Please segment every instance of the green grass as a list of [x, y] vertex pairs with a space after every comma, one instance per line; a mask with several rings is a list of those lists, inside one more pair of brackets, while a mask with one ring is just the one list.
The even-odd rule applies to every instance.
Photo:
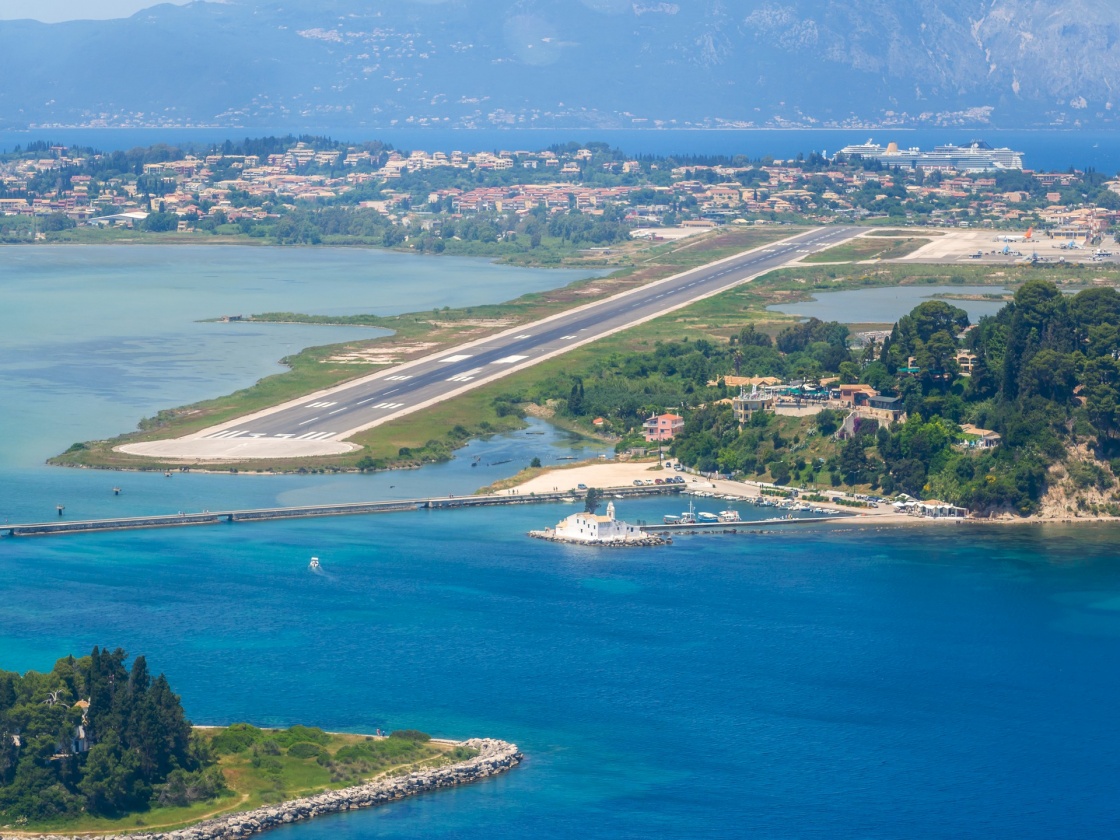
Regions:
[[808, 255], [802, 262], [811, 263], [829, 263], [852, 262], [875, 259], [883, 260], [900, 258], [914, 252], [932, 240], [921, 238], [891, 239], [875, 239], [868, 237], [862, 237], [826, 250], [820, 253]]

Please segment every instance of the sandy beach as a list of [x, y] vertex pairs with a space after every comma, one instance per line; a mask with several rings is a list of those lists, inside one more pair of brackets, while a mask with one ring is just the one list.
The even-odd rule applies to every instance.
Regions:
[[[571, 467], [551, 469], [512, 488], [512, 492], [523, 494], [570, 491], [575, 494], [584, 492], [578, 489], [580, 484], [605, 490], [634, 486], [635, 481], [654, 481], [658, 478], [683, 477], [687, 483], [679, 486], [685, 491], [701, 491], [752, 499], [761, 496], [763, 488], [773, 488], [770, 484], [712, 479], [659, 466], [656, 461], [611, 461], [580, 464]], [[899, 513], [888, 504], [877, 508], [860, 508], [829, 502], [813, 502], [814, 506], [846, 512], [862, 520], [874, 519], [878, 523], [917, 523], [930, 520]], [[822, 491], [822, 495], [838, 497], [844, 495], [836, 491]]]

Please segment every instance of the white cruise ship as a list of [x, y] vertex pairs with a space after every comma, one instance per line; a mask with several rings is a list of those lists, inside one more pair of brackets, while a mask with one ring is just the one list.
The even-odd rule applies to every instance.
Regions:
[[932, 151], [923, 151], [918, 148], [900, 149], [896, 143], [889, 143], [885, 148], [869, 140], [866, 144], [850, 145], [840, 150], [840, 154], [850, 157], [858, 155], [866, 159], [875, 159], [888, 166], [910, 169], [935, 169], [971, 172], [998, 170], [1021, 170], [1023, 166], [1023, 153], [1009, 148], [994, 148], [982, 141], [975, 141], [965, 146], [947, 145], [936, 146]]

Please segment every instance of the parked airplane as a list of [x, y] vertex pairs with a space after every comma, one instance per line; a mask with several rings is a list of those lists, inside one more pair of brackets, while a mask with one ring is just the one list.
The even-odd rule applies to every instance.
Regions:
[[997, 237], [995, 241], [1002, 242], [1027, 242], [1032, 241], [1033, 233], [1033, 227], [1028, 229], [1025, 235], [1002, 235]]

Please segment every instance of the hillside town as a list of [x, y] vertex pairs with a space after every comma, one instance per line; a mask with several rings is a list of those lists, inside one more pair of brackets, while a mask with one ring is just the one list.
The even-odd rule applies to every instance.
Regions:
[[[370, 244], [426, 248], [469, 239], [494, 245], [519, 241], [533, 249], [550, 237], [574, 244], [606, 245], [629, 236], [655, 236], [659, 227], [709, 227], [733, 223], [819, 223], [837, 220], [1001, 229], [1034, 227], [1059, 237], [1075, 237], [1096, 245], [1115, 233], [1120, 216], [1120, 184], [1094, 172], [1042, 172], [1013, 168], [967, 169], [958, 158], [816, 153], [790, 160], [631, 158], [598, 142], [539, 151], [452, 152], [399, 151], [378, 144], [344, 145], [325, 140], [287, 138], [245, 142], [206, 150], [186, 150], [162, 146], [109, 154], [41, 143], [0, 156], [0, 240], [48, 241], [76, 227], [255, 237], [268, 241], [326, 243], [359, 239]], [[579, 216], [583, 225], [525, 225], [526, 220]], [[297, 235], [278, 224], [287, 216], [299, 219], [305, 230]], [[346, 225], [337, 223], [339, 210], [352, 215]]]

